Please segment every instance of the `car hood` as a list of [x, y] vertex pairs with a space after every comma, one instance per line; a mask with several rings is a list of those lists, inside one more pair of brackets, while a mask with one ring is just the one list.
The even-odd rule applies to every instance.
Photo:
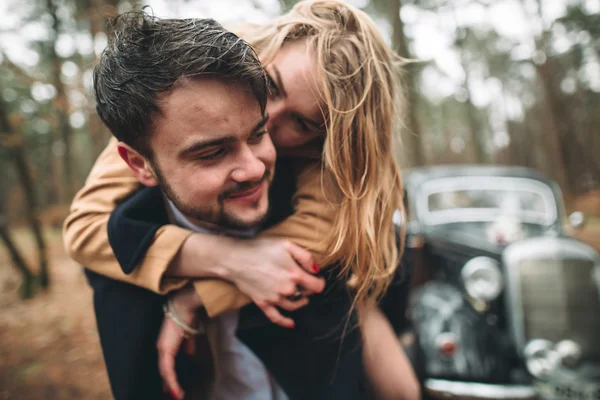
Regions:
[[508, 243], [499, 242], [490, 240], [489, 235], [489, 224], [482, 222], [472, 222], [468, 223], [457, 223], [426, 227], [423, 232], [426, 240], [429, 244], [436, 247], [445, 248], [450, 251], [458, 251], [471, 253], [478, 252], [489, 253], [495, 255], [500, 255]]

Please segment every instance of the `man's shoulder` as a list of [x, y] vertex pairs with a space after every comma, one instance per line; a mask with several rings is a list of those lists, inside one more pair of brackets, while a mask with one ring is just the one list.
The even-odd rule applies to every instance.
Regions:
[[134, 251], [139, 248], [146, 249], [154, 239], [154, 235], [161, 226], [169, 223], [169, 219], [160, 187], [145, 187], [123, 201], [113, 212], [108, 222], [107, 228], [109, 241], [114, 253], [125, 273], [130, 273], [144, 254], [140, 251]]

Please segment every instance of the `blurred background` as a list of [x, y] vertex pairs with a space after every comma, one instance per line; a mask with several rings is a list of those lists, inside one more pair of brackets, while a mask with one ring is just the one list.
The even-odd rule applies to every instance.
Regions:
[[[68, 205], [111, 135], [98, 119], [90, 93], [93, 62], [106, 44], [105, 23], [111, 16], [149, 4], [158, 17], [213, 17], [225, 25], [243, 21], [263, 23], [292, 7], [295, 1], [271, 0], [160, 0], [138, 1], [98, 0], [2, 0], [0, 8], [0, 399], [102, 399], [111, 397], [96, 334], [91, 295], [79, 266], [67, 258], [62, 248], [61, 225], [68, 212]], [[371, 15], [391, 45], [404, 57], [417, 60], [407, 66], [404, 78], [409, 106], [399, 159], [404, 168], [423, 165], [467, 163], [522, 165], [537, 169], [561, 185], [569, 211], [584, 211], [588, 222], [580, 237], [598, 247], [600, 228], [600, 0], [348, 0]]]

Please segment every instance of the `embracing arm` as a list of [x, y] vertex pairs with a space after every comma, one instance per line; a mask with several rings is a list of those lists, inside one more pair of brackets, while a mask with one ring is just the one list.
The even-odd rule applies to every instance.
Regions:
[[[322, 267], [326, 255], [325, 240], [332, 225], [334, 210], [329, 206], [321, 189], [321, 173], [319, 164], [313, 163], [304, 167], [297, 180], [296, 191], [292, 198], [294, 213], [284, 220], [264, 231], [259, 235], [259, 239], [248, 242], [253, 245], [263, 243], [272, 245], [271, 251], [288, 253], [290, 250], [298, 252], [296, 246], [289, 246], [288, 241], [310, 251], [312, 258], [303, 262], [307, 271], [313, 262]], [[249, 304], [252, 300], [246, 294], [251, 288], [241, 291], [234, 285], [227, 281], [207, 280], [194, 280], [194, 286], [196, 291], [203, 300], [209, 316], [214, 316]], [[192, 243], [197, 239], [192, 237], [181, 249], [180, 257], [188, 260], [179, 264], [183, 267], [180, 273], [187, 275], [193, 271], [182, 272], [194, 257], [196, 250]], [[253, 273], [261, 268], [262, 259], [250, 255], [241, 266], [247, 271]], [[255, 301], [273, 322], [282, 322], [284, 318], [271, 307], [266, 311], [267, 304]], [[306, 258], [306, 254], [293, 255], [296, 260]], [[276, 247], [271, 239], [281, 239], [286, 240], [277, 242], [280, 246]], [[244, 247], [245, 243], [238, 243], [238, 250]], [[271, 303], [276, 303], [275, 299], [271, 299]], [[280, 254], [281, 258], [288, 254]], [[300, 282], [301, 286], [308, 287]]]
[[[113, 138], [96, 162], [84, 187], [76, 196], [71, 207], [71, 212], [64, 225], [65, 248], [70, 256], [91, 270], [105, 276], [143, 287], [158, 293], [164, 293], [183, 286], [191, 278], [219, 277], [235, 281], [235, 272], [225, 271], [226, 267], [237, 268], [240, 275], [252, 269], [250, 263], [264, 264], [265, 260], [253, 255], [257, 251], [268, 256], [272, 264], [283, 261], [295, 268], [295, 278], [307, 280], [307, 275], [300, 272], [288, 250], [293, 247], [299, 253], [299, 248], [282, 241], [254, 240], [252, 246], [246, 241], [217, 236], [196, 234], [173, 225], [159, 226], [150, 242], [130, 250], [144, 255], [136, 259], [133, 265], [119, 265], [108, 240], [107, 224], [111, 214], [117, 205], [141, 187], [137, 180], [117, 153], [117, 140]], [[292, 242], [296, 241], [293, 233], [299, 232], [299, 244], [318, 249], [320, 238], [316, 236], [314, 227], [321, 226], [322, 221], [309, 222], [307, 218], [321, 218], [312, 211], [302, 212], [305, 203], [316, 203], [302, 188], [306, 186], [301, 179], [295, 198], [297, 213], [289, 219], [271, 229], [275, 237], [285, 237]], [[242, 294], [236, 286], [222, 279], [196, 280], [196, 289], [204, 302], [209, 315], [214, 316], [227, 311], [240, 308], [250, 302], [250, 298]], [[312, 257], [305, 251], [301, 257], [306, 269], [312, 268]], [[315, 176], [303, 174], [309, 183], [317, 180]], [[305, 229], [294, 229], [295, 223], [300, 223]], [[288, 284], [286, 290], [294, 292], [295, 286]], [[311, 237], [316, 245], [312, 247], [307, 239]], [[323, 221], [327, 221], [326, 212]]]
[[175, 258], [182, 244], [191, 233], [173, 225], [163, 226], [157, 230], [153, 243], [143, 260], [143, 268], [138, 268], [130, 274], [124, 273], [115, 257], [108, 240], [107, 225], [111, 213], [120, 202], [142, 187], [139, 182], [119, 156], [117, 150], [117, 140], [113, 138], [98, 158], [91, 171], [84, 186], [77, 194], [72, 203], [69, 215], [64, 223], [63, 234], [66, 251], [71, 258], [93, 271], [110, 278], [133, 284], [161, 293], [180, 287], [185, 283], [184, 281], [164, 280], [162, 278], [167, 265]]
[[[148, 248], [132, 248], [131, 253], [143, 250], [145, 254], [138, 258], [135, 268], [120, 264], [109, 242], [108, 223], [112, 213], [119, 204], [143, 187], [117, 153], [117, 140], [113, 138], [98, 158], [91, 171], [84, 186], [77, 194], [72, 203], [69, 215], [64, 223], [63, 232], [65, 248], [70, 257], [92, 271], [110, 278], [139, 286], [157, 293], [165, 293], [184, 286], [188, 279], [166, 276], [169, 266], [187, 262], [192, 265], [198, 263], [198, 255], [200, 251], [205, 251], [201, 260], [206, 264], [215, 264], [214, 255], [220, 253], [218, 245], [233, 246], [229, 239], [210, 235], [194, 234], [190, 231], [170, 224], [155, 227], [155, 232]], [[188, 248], [194, 248], [196, 258], [192, 262], [186, 259], [181, 251], [182, 245], [192, 238], [188, 244]]]

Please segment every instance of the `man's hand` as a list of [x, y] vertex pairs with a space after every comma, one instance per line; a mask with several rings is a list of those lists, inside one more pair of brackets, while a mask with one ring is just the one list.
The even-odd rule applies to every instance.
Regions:
[[[225, 271], [223, 278], [231, 281], [257, 305], [273, 323], [290, 328], [294, 328], [294, 321], [282, 315], [277, 307], [290, 311], [294, 311], [308, 304], [308, 296], [322, 292], [325, 286], [325, 279], [311, 275], [319, 272], [319, 268], [314, 262], [311, 253], [288, 241], [263, 239], [252, 239], [243, 244], [238, 251], [223, 257], [222, 264]], [[298, 300], [290, 299], [299, 290], [303, 296]]]
[[[195, 338], [184, 339], [184, 333], [182, 329], [169, 318], [165, 316], [157, 342], [159, 370], [163, 380], [163, 384], [169, 391], [174, 399], [183, 399], [184, 392], [178, 382], [175, 371], [175, 358], [183, 341], [185, 340], [185, 352], [191, 355], [195, 352]], [[194, 327], [197, 322], [197, 309], [202, 305], [199, 297], [195, 292], [192, 287], [186, 287], [173, 294], [171, 298], [171, 306], [175, 309], [173, 310], [186, 325]]]

